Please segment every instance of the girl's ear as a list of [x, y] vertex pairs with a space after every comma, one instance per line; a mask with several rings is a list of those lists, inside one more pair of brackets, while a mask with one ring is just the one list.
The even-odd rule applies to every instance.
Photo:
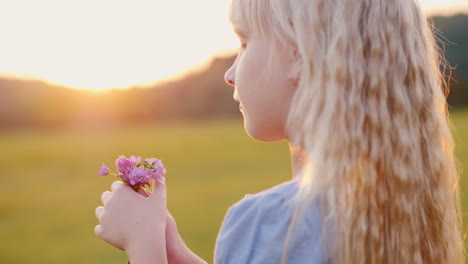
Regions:
[[292, 84], [294, 88], [297, 88], [302, 71], [303, 67], [303, 60], [301, 56], [299, 54], [297, 50], [297, 47], [294, 47], [293, 54], [293, 60], [288, 77], [288, 81]]

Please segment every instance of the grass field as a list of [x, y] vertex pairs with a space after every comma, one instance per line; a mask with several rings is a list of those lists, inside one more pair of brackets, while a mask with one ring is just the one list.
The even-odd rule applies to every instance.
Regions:
[[[96, 176], [102, 161], [111, 166], [118, 155], [152, 157], [162, 159], [167, 170], [168, 207], [176, 219], [182, 236], [190, 248], [208, 262], [212, 263], [215, 239], [226, 211], [230, 205], [243, 198], [245, 194], [257, 192], [290, 179], [291, 171], [287, 142], [263, 143], [252, 140], [244, 133], [242, 120], [232, 121], [215, 121], [191, 124], [169, 124], [161, 126], [135, 128], [108, 132], [72, 132], [0, 134], [0, 263], [10, 264], [29, 263], [69, 263], [126, 263], [126, 255], [96, 237], [93, 230], [97, 222], [94, 213], [95, 208], [101, 204], [100, 196], [103, 191], [108, 190], [114, 178]], [[452, 115], [456, 129], [454, 134], [458, 143], [457, 158], [468, 168], [468, 111], [459, 111]], [[468, 174], [465, 170], [460, 177], [464, 205], [468, 205]]]

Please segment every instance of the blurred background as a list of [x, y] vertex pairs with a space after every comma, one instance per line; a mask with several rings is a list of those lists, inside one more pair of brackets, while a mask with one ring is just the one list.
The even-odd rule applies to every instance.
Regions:
[[[213, 261], [214, 243], [227, 208], [249, 193], [255, 193], [292, 178], [287, 142], [264, 143], [253, 140], [244, 132], [242, 116], [233, 97], [233, 88], [224, 83], [224, 73], [234, 61], [239, 43], [227, 18], [228, 0], [173, 1], [127, 0], [84, 0], [78, 1], [56, 0], [0, 0], [0, 227], [0, 263], [126, 263], [125, 253], [105, 243], [94, 235], [94, 226], [98, 223], [94, 213], [103, 191], [109, 190], [114, 178], [96, 176], [103, 161], [112, 168], [117, 155], [152, 157], [160, 158], [167, 169], [168, 205], [178, 224], [180, 233], [190, 248], [209, 263]], [[451, 78], [451, 90], [448, 100], [452, 116], [460, 168], [468, 166], [468, 3], [463, 0], [419, 0], [428, 18], [435, 23], [440, 43], [453, 70]], [[468, 201], [467, 172], [461, 170], [460, 178], [464, 206]]]

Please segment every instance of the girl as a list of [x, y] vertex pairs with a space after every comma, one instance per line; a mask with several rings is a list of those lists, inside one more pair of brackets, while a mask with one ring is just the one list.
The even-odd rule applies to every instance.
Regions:
[[[439, 67], [443, 61], [429, 27], [417, 1], [404, 0], [231, 0], [230, 19], [241, 41], [241, 48], [235, 62], [225, 75], [226, 81], [234, 87], [234, 99], [240, 103], [246, 131], [253, 139], [270, 142], [289, 140], [293, 165], [293, 179], [254, 195], [248, 195], [228, 210], [216, 242], [214, 263], [464, 263], [464, 252], [461, 231], [461, 214], [457, 171], [455, 165], [447, 106], [444, 94], [445, 83]], [[174, 220], [166, 210], [164, 183], [158, 184], [149, 197], [140, 196], [123, 184], [113, 183], [113, 192], [103, 193], [104, 207], [98, 207], [97, 215], [101, 225], [96, 227], [96, 234], [117, 247], [126, 250], [133, 263], [205, 263], [186, 247], [177, 233]], [[125, 203], [135, 205], [130, 211]], [[135, 232], [135, 223], [142, 227]]]

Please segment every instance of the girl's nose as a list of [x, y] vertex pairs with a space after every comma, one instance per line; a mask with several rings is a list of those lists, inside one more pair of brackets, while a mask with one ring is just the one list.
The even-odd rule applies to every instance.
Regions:
[[235, 86], [234, 81], [234, 74], [233, 67], [231, 67], [225, 74], [224, 78], [226, 83], [232, 86]]

